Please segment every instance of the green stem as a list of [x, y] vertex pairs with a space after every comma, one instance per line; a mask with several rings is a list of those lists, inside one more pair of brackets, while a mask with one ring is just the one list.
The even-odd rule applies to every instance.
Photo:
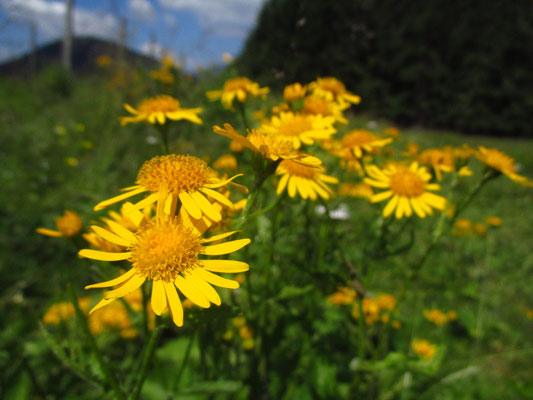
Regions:
[[142, 362], [141, 366], [136, 378], [135, 382], [135, 386], [129, 397], [129, 400], [136, 400], [139, 396], [148, 372], [148, 368], [155, 352], [157, 341], [159, 334], [162, 330], [163, 326], [159, 325], [158, 327], [158, 319], [156, 319], [156, 325], [151, 333], [150, 337], [146, 345]]
[[162, 125], [157, 124], [156, 126], [161, 136], [161, 144], [162, 142], [163, 151], [165, 155], [170, 154], [169, 149], [168, 137], [168, 133], [169, 125], [166, 124]]
[[83, 312], [79, 306], [77, 298], [71, 285], [68, 285], [68, 294], [71, 302], [74, 308], [77, 320], [89, 343], [91, 350], [95, 356], [104, 376], [105, 381], [112, 389], [115, 393], [117, 398], [124, 399], [124, 394], [120, 389], [115, 376], [112, 370], [103, 358], [102, 354], [98, 348], [96, 341], [87, 323], [87, 320]]
[[237, 107], [240, 115], [242, 119], [244, 128], [246, 131], [250, 129], [250, 127], [246, 114], [245, 103], [240, 101], [237, 101]]
[[191, 336], [191, 337], [187, 346], [185, 354], [179, 370], [176, 377], [172, 388], [172, 392], [175, 392], [187, 365], [188, 361], [193, 345], [195, 337], [195, 336], [194, 332]]

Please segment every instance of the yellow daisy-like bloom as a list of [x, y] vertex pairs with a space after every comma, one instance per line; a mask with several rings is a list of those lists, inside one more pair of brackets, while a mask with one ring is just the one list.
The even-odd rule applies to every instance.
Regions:
[[365, 178], [364, 181], [372, 186], [388, 190], [374, 195], [371, 199], [372, 202], [379, 202], [391, 198], [383, 211], [383, 216], [388, 217], [395, 211], [396, 218], [411, 217], [413, 210], [421, 218], [433, 214], [432, 208], [443, 210], [446, 204], [446, 199], [428, 191], [440, 190], [440, 185], [429, 183], [431, 176], [425, 167], [420, 167], [417, 162], [413, 162], [409, 167], [397, 164], [392, 164], [383, 170], [373, 165], [368, 166], [366, 170], [369, 177]]
[[186, 219], [169, 216], [164, 210], [165, 203], [159, 200], [156, 217], [140, 225], [135, 233], [119, 224], [111, 224], [110, 230], [102, 229], [96, 232], [104, 239], [126, 247], [129, 251], [118, 253], [113, 253], [87, 249], [80, 250], [79, 255], [91, 259], [107, 261], [128, 260], [132, 266], [128, 272], [112, 280], [87, 286], [85, 289], [118, 287], [105, 293], [103, 299], [92, 309], [91, 313], [136, 290], [147, 280], [152, 280], [151, 308], [157, 316], [169, 310], [174, 323], [178, 326], [183, 326], [183, 308], [177, 289], [186, 297], [199, 307], [208, 308], [211, 304], [220, 305], [222, 300], [211, 285], [234, 289], [239, 287], [238, 282], [218, 276], [212, 272], [237, 273], [249, 270], [248, 264], [239, 261], [216, 259], [203, 259], [202, 256], [216, 256], [233, 253], [250, 243], [250, 239], [241, 239], [205, 246], [205, 244], [223, 239], [237, 232], [229, 232], [217, 235], [207, 239], [202, 238], [203, 231]]
[[336, 292], [332, 294], [327, 297], [327, 302], [332, 304], [339, 305], [347, 305], [352, 304], [357, 297], [357, 293], [354, 289], [347, 287], [338, 287]]
[[385, 135], [390, 136], [394, 138], [399, 138], [400, 136], [400, 132], [397, 127], [392, 126], [391, 127], [387, 127], [383, 132]]
[[347, 91], [345, 85], [339, 80], [333, 77], [325, 77], [319, 78], [314, 82], [309, 83], [310, 90], [315, 94], [324, 98], [329, 101], [334, 101], [338, 103], [346, 103], [359, 104], [361, 100], [360, 96], [354, 94]]
[[274, 116], [263, 124], [260, 129], [263, 132], [273, 135], [279, 135], [292, 142], [293, 148], [297, 149], [301, 147], [302, 143], [309, 145], [314, 143], [317, 140], [325, 140], [330, 138], [336, 131], [333, 125], [335, 121], [333, 117], [324, 117], [320, 115], [303, 115], [290, 112], [285, 113], [283, 112], [278, 116]]
[[344, 105], [329, 101], [321, 97], [315, 95], [311, 95], [304, 98], [303, 103], [302, 114], [329, 116], [334, 117], [336, 122], [347, 123], [348, 121], [343, 115], [343, 111], [348, 107], [348, 103]]
[[365, 183], [354, 184], [350, 183], [344, 183], [339, 186], [338, 192], [338, 196], [348, 196], [353, 197], [364, 198], [370, 200], [374, 193], [371, 186]]
[[295, 83], [285, 87], [284, 90], [283, 95], [284, 93], [284, 99], [289, 102], [295, 101], [300, 99], [304, 97], [307, 91], [307, 88], [299, 83]]
[[431, 309], [427, 310], [424, 310], [423, 314], [426, 319], [431, 322], [438, 326], [441, 326], [445, 324], [449, 321], [447, 314], [444, 313], [437, 309]]
[[82, 223], [81, 219], [78, 214], [74, 211], [66, 210], [63, 216], [55, 218], [55, 223], [58, 230], [53, 230], [45, 228], [37, 228], [36, 232], [47, 236], [54, 237], [72, 237], [77, 235], [82, 229]]
[[96, 58], [96, 62], [97, 66], [102, 67], [107, 67], [112, 64], [113, 61], [112, 58], [106, 55], [101, 55]]
[[198, 124], [202, 124], [202, 120], [197, 115], [202, 112], [202, 108], [182, 108], [178, 100], [168, 95], [160, 95], [155, 97], [149, 98], [144, 100], [138, 105], [136, 109], [127, 104], [124, 104], [125, 109], [135, 116], [121, 118], [121, 125], [125, 125], [129, 123], [135, 123], [143, 121], [147, 121], [152, 124], [165, 124], [166, 120], [186, 120]]
[[384, 146], [392, 142], [393, 138], [383, 138], [367, 130], [354, 130], [347, 133], [340, 141], [340, 148], [337, 152], [341, 157], [346, 155], [345, 153], [351, 152], [358, 160], [363, 157], [364, 152], [368, 152], [370, 153], [374, 152], [379, 148]]
[[516, 167], [515, 160], [499, 150], [495, 149], [491, 149], [480, 146], [475, 156], [482, 162], [495, 171], [504, 174], [515, 182], [525, 186], [533, 186], [533, 182], [529, 179], [516, 173]]
[[205, 215], [215, 222], [219, 222], [222, 218], [220, 211], [208, 199], [231, 208], [234, 206], [229, 199], [217, 191], [212, 190], [225, 186], [242, 173], [226, 180], [222, 180], [215, 177], [215, 172], [202, 160], [194, 156], [173, 154], [164, 156], [157, 156], [144, 163], [139, 172], [136, 181], [137, 185], [123, 189], [125, 193], [99, 203], [94, 207], [96, 211], [135, 195], [146, 192], [152, 192], [149, 196], [135, 204], [134, 208], [141, 209], [154, 203], [159, 200], [163, 202], [167, 215], [174, 215], [179, 199], [184, 209], [192, 218], [198, 220]]
[[[52, 305], [41, 319], [44, 324], [54, 324], [56, 325], [60, 323], [68, 320], [75, 315], [74, 305], [70, 302], [61, 302]], [[78, 304], [83, 311], [85, 311], [90, 307], [91, 299], [88, 297], [84, 297], [82, 298], [78, 298]]]
[[206, 96], [211, 100], [216, 100], [220, 98], [225, 108], [230, 109], [232, 108], [234, 100], [244, 103], [249, 96], [264, 98], [269, 91], [268, 87], [261, 88], [258, 83], [252, 81], [246, 77], [236, 77], [226, 81], [222, 90], [208, 91]]
[[435, 355], [437, 350], [437, 346], [425, 340], [421, 339], [414, 339], [411, 343], [411, 347], [414, 352], [421, 357], [427, 360], [431, 360]]
[[438, 149], [430, 149], [426, 150], [419, 154], [418, 159], [421, 163], [432, 167], [435, 172], [436, 179], [442, 181], [442, 172], [452, 172], [455, 168], [451, 152]]
[[214, 132], [228, 138], [244, 147], [249, 149], [256, 153], [261, 153], [264, 157], [276, 162], [281, 159], [291, 159], [303, 164], [314, 165], [319, 165], [322, 163], [318, 158], [295, 152], [291, 141], [279, 135], [267, 134], [262, 131], [252, 130], [246, 137], [239, 135], [231, 125], [226, 123], [223, 128], [216, 126], [213, 127]]
[[418, 144], [413, 142], [408, 142], [407, 141], [405, 150], [402, 153], [403, 156], [410, 158], [417, 158], [420, 151], [420, 148]]
[[494, 216], [490, 216], [486, 218], [485, 221], [488, 225], [495, 227], [501, 226], [502, 222], [502, 220], [500, 217]]
[[458, 172], [458, 176], [467, 177], [473, 176], [473, 171], [466, 165], [460, 168]]
[[226, 154], [219, 157], [215, 162], [214, 160], [213, 166], [217, 169], [237, 170], [237, 159], [231, 154]]
[[305, 165], [292, 160], [283, 160], [276, 169], [276, 175], [282, 175], [277, 187], [277, 194], [280, 194], [287, 188], [289, 196], [293, 198], [298, 192], [301, 197], [305, 199], [309, 198], [313, 200], [317, 200], [317, 195], [325, 199], [329, 198], [333, 195], [333, 191], [327, 186], [327, 183], [338, 183], [338, 179], [324, 174], [324, 168], [320, 166]]

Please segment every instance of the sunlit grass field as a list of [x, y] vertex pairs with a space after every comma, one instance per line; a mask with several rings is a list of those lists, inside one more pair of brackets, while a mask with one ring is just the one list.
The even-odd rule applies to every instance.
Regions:
[[[490, 215], [503, 219], [500, 227], [489, 227], [485, 235], [446, 236], [429, 256], [419, 278], [409, 283], [408, 267], [421, 255], [439, 217], [408, 221], [405, 233], [398, 231], [396, 247], [410, 242], [408, 231], [415, 235], [410, 250], [389, 258], [367, 247], [383, 204], [372, 204], [361, 198], [335, 197], [326, 203], [330, 211], [346, 205], [349, 217], [327, 222], [314, 203], [285, 199], [287, 207], [265, 213], [243, 231], [253, 242], [238, 257], [251, 265], [244, 286], [252, 304], [270, 308], [261, 326], [273, 328], [259, 334], [258, 354], [269, 353], [268, 358], [255, 357], [245, 365], [246, 350], [234, 350], [221, 339], [231, 318], [242, 314], [238, 301], [226, 302], [219, 309], [187, 310], [183, 329], [168, 325], [164, 332], [142, 391], [143, 398], [284, 398], [289, 399], [348, 398], [413, 399], [496, 399], [533, 397], [533, 319], [527, 312], [533, 309], [533, 217], [533, 192], [502, 176], [484, 186], [460, 218], [482, 223]], [[157, 130], [148, 124], [119, 125], [119, 117], [127, 114], [122, 103], [136, 104], [145, 97], [163, 91], [155, 83], [131, 84], [110, 88], [107, 77], [75, 79], [68, 95], [61, 94], [46, 81], [0, 81], [1, 162], [0, 231], [2, 288], [0, 298], [0, 339], [1, 397], [8, 399], [41, 398], [102, 398], [103, 394], [79, 372], [89, 368], [97, 377], [105, 373], [79, 338], [83, 334], [71, 326], [60, 332], [41, 325], [43, 315], [52, 304], [68, 300], [68, 287], [81, 297], [84, 286], [102, 280], [96, 263], [77, 257], [78, 250], [87, 246], [81, 238], [50, 238], [35, 233], [38, 227], [54, 228], [54, 219], [69, 209], [79, 213], [86, 227], [102, 215], [93, 211], [94, 204], [119, 193], [120, 188], [131, 186], [142, 163], [162, 152]], [[205, 92], [220, 88], [228, 76], [205, 73], [196, 78], [184, 78], [172, 91], [184, 107], [202, 107], [203, 126], [177, 121], [170, 132], [170, 152], [193, 155], [211, 162], [228, 152], [228, 140], [214, 133], [211, 126], [228, 122], [243, 133], [239, 116], [206, 99]], [[368, 355], [373, 364], [362, 372], [356, 355], [358, 322], [347, 322], [352, 311], [327, 303], [325, 298], [353, 277], [355, 270], [369, 293], [388, 293], [401, 298], [394, 315], [399, 328], [390, 332], [382, 354], [378, 343]], [[497, 148], [516, 159], [520, 174], [533, 178], [532, 140], [462, 135], [456, 132], [400, 127], [401, 137], [391, 145], [399, 151], [409, 142], [416, 142], [422, 149], [465, 144]], [[109, 334], [96, 338], [106, 357], [122, 372], [138, 364], [145, 337], [126, 340]], [[412, 338], [424, 338], [439, 346], [434, 363], [409, 367], [410, 375], [403, 374], [407, 361], [398, 354], [407, 352]], [[352, 106], [344, 132], [358, 128], [381, 132], [393, 123], [361, 114]], [[423, 318], [423, 309], [456, 310], [457, 321], [438, 327]], [[266, 275], [269, 283], [262, 292], [254, 291], [254, 269]], [[330, 160], [324, 160], [330, 176], [347, 176]], [[281, 93], [270, 93], [266, 104], [270, 107], [280, 101]], [[85, 354], [88, 363], [78, 370], [74, 367]], [[252, 177], [244, 175], [238, 182], [250, 186]], [[252, 107], [268, 109], [260, 100], [252, 101]], [[209, 345], [217, 350], [205, 355], [201, 348]], [[474, 176], [466, 179], [475, 180], [482, 167], [473, 166]], [[226, 365], [219, 363], [226, 353], [232, 356]], [[271, 181], [265, 183], [272, 193], [275, 187]]]

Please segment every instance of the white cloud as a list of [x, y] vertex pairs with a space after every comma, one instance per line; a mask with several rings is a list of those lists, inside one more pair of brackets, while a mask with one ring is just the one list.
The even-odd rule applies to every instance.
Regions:
[[159, 59], [163, 59], [163, 57], [168, 56], [172, 57], [172, 53], [167, 49], [161, 45], [156, 43], [149, 42], [145, 42], [140, 46], [139, 50], [144, 54]]
[[159, 0], [159, 4], [163, 7], [176, 10], [187, 10], [196, 14], [204, 30], [227, 36], [244, 37], [255, 22], [257, 14], [265, 0]]
[[[63, 34], [64, 26], [64, 19], [66, 7], [64, 1], [28, 0], [4, 0], [1, 4], [1, 6], [9, 17], [21, 21], [33, 21], [36, 25], [42, 39], [48, 40], [59, 37]], [[118, 22], [115, 17], [107, 13], [90, 11], [75, 6], [73, 16], [74, 33], [77, 35], [92, 36], [116, 39], [118, 32]]]
[[136, 17], [142, 20], [149, 21], [153, 20], [155, 16], [154, 10], [149, 0], [129, 0], [129, 7], [133, 13]]

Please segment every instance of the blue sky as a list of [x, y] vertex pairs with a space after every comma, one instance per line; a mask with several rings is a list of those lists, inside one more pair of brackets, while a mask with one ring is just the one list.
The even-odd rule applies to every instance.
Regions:
[[[221, 63], [222, 54], [228, 53], [234, 56], [241, 50], [247, 35], [254, 25], [257, 14], [264, 0], [74, 0], [75, 7], [74, 28], [76, 34], [96, 36], [101, 38], [118, 40], [120, 19], [125, 18], [127, 22], [128, 46], [137, 50], [147, 53], [154, 51], [160, 55], [164, 53], [170, 54], [174, 59], [184, 61], [186, 69], [194, 69], [199, 65], [206, 66], [215, 63]], [[35, 23], [39, 45], [62, 36], [65, 7], [64, 0], [0, 0], [0, 61], [16, 56], [28, 50], [30, 41], [30, 25]], [[151, 46], [151, 37], [156, 38], [156, 46]]]

